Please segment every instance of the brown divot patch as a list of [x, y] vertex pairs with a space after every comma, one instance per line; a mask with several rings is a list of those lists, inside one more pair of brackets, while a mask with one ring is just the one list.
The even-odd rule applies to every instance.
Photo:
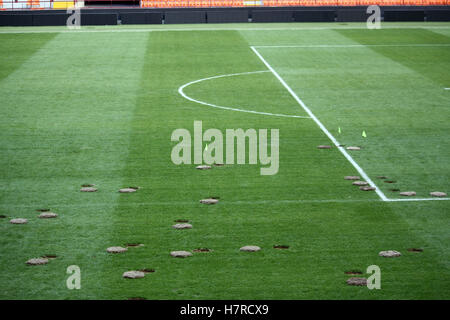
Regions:
[[44, 212], [42, 213], [41, 213], [38, 217], [42, 219], [46, 219], [57, 218], [58, 216], [58, 214], [51, 212]]
[[329, 149], [333, 148], [329, 145], [320, 145], [316, 147], [319, 149]]
[[137, 191], [137, 189], [131, 188], [123, 188], [119, 190], [119, 193], [132, 193]]
[[207, 165], [200, 165], [196, 167], [196, 169], [201, 170], [207, 170], [212, 168], [211, 166]]
[[377, 189], [375, 187], [367, 186], [363, 186], [359, 188], [360, 190], [365, 191], [373, 191]]
[[98, 190], [97, 188], [91, 187], [82, 187], [80, 190], [80, 192], [97, 192]]
[[218, 199], [212, 198], [206, 198], [208, 199], [204, 199], [200, 200], [200, 203], [210, 205], [216, 204], [220, 201]]
[[368, 183], [364, 181], [356, 181], [352, 183], [353, 185], [360, 186], [364, 186], [368, 185]]
[[26, 261], [27, 266], [28, 265], [41, 265], [46, 264], [50, 261], [48, 259], [42, 258], [33, 258]]
[[208, 248], [196, 248], [198, 249], [194, 249], [193, 252], [211, 252], [212, 250]]
[[402, 196], [415, 196], [416, 194], [416, 192], [414, 191], [407, 191], [403, 192], [398, 193]]
[[350, 271], [345, 271], [345, 274], [350, 275], [359, 275], [363, 274], [363, 272], [358, 270], [348, 270]]
[[124, 272], [122, 276], [123, 278], [132, 279], [144, 278], [145, 277], [145, 273], [141, 271], [126, 271], [128, 272]]
[[140, 247], [144, 246], [144, 244], [136, 243], [128, 243], [124, 246], [129, 247]]
[[367, 279], [365, 278], [355, 277], [351, 277], [353, 278], [349, 278], [346, 282], [348, 285], [355, 286], [367, 286]]
[[250, 246], [245, 246], [240, 248], [240, 251], [250, 252], [254, 252], [259, 251], [262, 249], [258, 246], [248, 245]]
[[180, 224], [176, 224], [172, 226], [172, 228], [180, 230], [183, 229], [192, 229], [192, 225], [187, 223], [178, 223]]
[[45, 255], [40, 258], [45, 259], [52, 260], [57, 258], [57, 255], [49, 254], [47, 255]]
[[345, 176], [344, 179], [347, 180], [359, 180], [362, 179], [358, 176]]
[[28, 220], [23, 218], [14, 218], [16, 219], [11, 219], [10, 222], [12, 224], [24, 224], [28, 223]]
[[398, 181], [392, 180], [386, 180], [383, 182], [391, 184], [393, 183], [396, 183]]
[[379, 256], [386, 257], [397, 257], [401, 256], [401, 253], [397, 251], [393, 250], [386, 250], [388, 251], [383, 251], [379, 252]]
[[278, 249], [289, 249], [289, 246], [287, 245], [274, 245], [273, 248]]
[[192, 253], [187, 251], [173, 251], [169, 254], [173, 257], [178, 258], [186, 258], [192, 256]]
[[408, 248], [407, 250], [410, 252], [423, 252], [423, 249], [419, 248]]
[[122, 253], [127, 251], [128, 249], [123, 247], [117, 246], [113, 246], [115, 247], [109, 247], [105, 250], [109, 253], [114, 253], [114, 254], [118, 253]]
[[434, 197], [446, 197], [447, 195], [446, 193], [438, 191], [433, 191], [435, 192], [430, 192], [430, 195]]

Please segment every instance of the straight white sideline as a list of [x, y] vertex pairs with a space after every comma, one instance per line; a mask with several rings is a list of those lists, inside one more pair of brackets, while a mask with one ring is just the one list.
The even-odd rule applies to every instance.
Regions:
[[196, 80], [187, 83], [183, 85], [178, 88], [178, 92], [181, 96], [190, 101], [200, 104], [216, 108], [233, 111], [248, 113], [264, 115], [271, 116], [285, 117], [296, 118], [304, 118], [309, 119], [310, 117], [294, 115], [278, 114], [243, 109], [221, 106], [202, 101], [195, 99], [190, 97], [184, 93], [184, 89], [189, 86], [193, 84], [209, 80], [227, 77], [231, 77], [235, 76], [246, 75], [271, 72], [268, 70], [264, 70], [262, 71], [258, 71], [238, 73], [228, 74], [209, 77]]
[[449, 47], [450, 44], [375, 44], [371, 45], [369, 44], [365, 45], [361, 44], [352, 44], [334, 45], [330, 45], [324, 44], [322, 45], [319, 44], [315, 45], [264, 45], [252, 46], [255, 48], [354, 48], [377, 47]]
[[289, 86], [261, 55], [254, 46], [250, 47], [257, 56], [266, 66], [287, 90], [291, 95], [298, 103], [316, 123], [319, 127], [328, 137], [338, 149], [345, 157], [354, 167], [358, 172], [370, 186], [375, 188], [375, 191], [378, 195], [383, 201], [390, 201], [369, 177], [364, 171], [354, 160], [347, 152], [344, 148], [340, 147], [340, 143], [336, 139], [326, 128], [320, 121], [304, 103]]

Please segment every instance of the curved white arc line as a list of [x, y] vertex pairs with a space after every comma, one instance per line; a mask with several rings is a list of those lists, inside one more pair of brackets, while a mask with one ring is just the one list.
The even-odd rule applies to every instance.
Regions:
[[237, 73], [222, 75], [214, 76], [206, 78], [195, 80], [185, 84], [179, 87], [178, 92], [181, 96], [190, 101], [200, 104], [216, 108], [233, 111], [264, 115], [273, 116], [283, 117], [298, 118], [305, 118], [309, 119], [310, 117], [306, 116], [288, 115], [282, 114], [278, 114], [263, 112], [249, 110], [234, 108], [223, 106], [221, 106], [194, 99], [185, 94], [183, 90], [190, 85], [209, 80], [220, 78], [252, 74], [263, 73], [267, 73], [271, 71], [267, 70], [264, 70], [262, 71], [255, 71], [251, 72]]

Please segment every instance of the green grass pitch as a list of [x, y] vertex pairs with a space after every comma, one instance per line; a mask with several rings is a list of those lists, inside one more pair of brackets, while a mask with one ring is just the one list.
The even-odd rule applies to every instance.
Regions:
[[[136, 27], [87, 27], [72, 33], [63, 28], [0, 28], [0, 173], [0, 214], [7, 217], [0, 219], [0, 299], [126, 299], [133, 296], [151, 299], [450, 299], [450, 202], [445, 200], [384, 201], [374, 192], [362, 192], [343, 177], [359, 173], [337, 148], [318, 150], [317, 145], [332, 143], [313, 119], [279, 117], [218, 109], [186, 100], [178, 92], [179, 87], [192, 81], [220, 75], [270, 70], [254, 52], [253, 47], [341, 144], [363, 146], [361, 151], [348, 152], [388, 199], [405, 199], [389, 189], [418, 192], [416, 198], [430, 198], [429, 191], [450, 192], [450, 89], [450, 32], [449, 23], [385, 23], [380, 30], [366, 30], [364, 24], [274, 24]], [[280, 165], [278, 175], [260, 176], [260, 165], [228, 165], [204, 171], [196, 170], [194, 165], [174, 165], [171, 161], [171, 133], [179, 127], [193, 131], [193, 120], [201, 120], [205, 129], [280, 129]], [[202, 81], [184, 88], [189, 97], [212, 104], [251, 111], [309, 116], [271, 71]], [[372, 264], [381, 268], [381, 290], [347, 286], [345, 270], [365, 270]], [[66, 267], [77, 264], [81, 270], [81, 290], [68, 290]], [[171, 258], [169, 252], [206, 247], [214, 250], [185, 259]], [[145, 268], [157, 270], [140, 280], [122, 279], [122, 272]], [[107, 247], [139, 242], [145, 245], [117, 255], [106, 253]], [[26, 260], [48, 254], [58, 255], [44, 266], [26, 266]], [[191, 230], [172, 230], [175, 219], [189, 219], [194, 226]], [[60, 215], [57, 219], [38, 219], [38, 208], [49, 208]], [[400, 250], [402, 257], [386, 259], [377, 255], [382, 250]], [[220, 203], [210, 206], [199, 204], [199, 199], [220, 195]], [[95, 193], [80, 193], [80, 184], [93, 183], [100, 189]], [[238, 251], [244, 245], [259, 245], [263, 250], [252, 254]], [[135, 194], [118, 194], [119, 187], [141, 186]], [[9, 224], [10, 218], [28, 218], [26, 226]], [[393, 185], [376, 178], [384, 175], [396, 181]], [[291, 246], [286, 250], [272, 249], [277, 243]], [[423, 248], [421, 253], [409, 252], [407, 248]]]

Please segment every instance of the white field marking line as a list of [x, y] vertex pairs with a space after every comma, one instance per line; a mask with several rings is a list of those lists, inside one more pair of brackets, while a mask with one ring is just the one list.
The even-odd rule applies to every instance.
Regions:
[[[224, 31], [228, 30], [239, 31], [285, 31], [318, 30], [354, 29], [367, 29], [367, 26], [336, 26], [329, 27], [278, 27], [247, 28], [237, 27], [195, 28], [185, 28], [143, 29], [103, 29], [87, 30], [82, 28], [77, 30], [66, 29], [60, 28], [61, 29], [33, 30], [10, 30], [2, 31], [0, 28], [0, 34], [10, 34], [33, 33], [104, 33], [115, 32], [119, 33], [126, 32], [124, 33], [133, 32], [156, 32], [179, 31]], [[383, 29], [449, 29], [450, 26], [384, 26]]]
[[354, 48], [377, 47], [449, 47], [450, 44], [381, 44], [369, 45], [357, 44], [329, 45], [323, 44], [325, 45], [316, 45], [267, 45], [252, 46], [258, 48]]
[[264, 70], [262, 71], [258, 71], [238, 73], [214, 76], [206, 78], [196, 80], [185, 84], [179, 87], [178, 92], [181, 96], [190, 101], [215, 108], [240, 112], [265, 115], [272, 116], [284, 117], [297, 118], [305, 118], [309, 119], [311, 117], [292, 115], [278, 114], [248, 110], [228, 107], [222, 106], [217, 105], [194, 99], [185, 94], [183, 90], [190, 85], [198, 83], [209, 80], [227, 77], [254, 74], [271, 72], [268, 70]]
[[450, 90], [450, 88], [444, 88], [444, 90]]
[[310, 116], [316, 123], [319, 127], [328, 137], [338, 149], [353, 166], [369, 185], [375, 188], [375, 191], [378, 195], [383, 201], [388, 201], [388, 198], [384, 194], [368, 176], [364, 171], [354, 160], [347, 152], [344, 148], [340, 147], [340, 143], [336, 139], [326, 128], [304, 103], [289, 86], [281, 77], [270, 65], [262, 56], [255, 47], [252, 46], [250, 47], [253, 51], [258, 57], [274, 75], [287, 90], [291, 95], [298, 103]]
[[364, 179], [368, 182], [370, 186], [374, 187], [376, 192], [383, 201], [390, 202], [422, 201], [441, 200], [450, 200], [450, 198], [419, 198], [397, 199], [387, 198], [385, 195], [368, 176], [364, 171], [354, 160], [347, 152], [344, 148], [338, 146], [341, 145], [320, 121], [294, 92], [281, 77], [270, 65], [262, 56], [256, 49], [253, 45], [250, 47], [253, 51], [258, 57], [274, 75], [288, 91], [293, 97], [311, 117], [316, 123], [320, 128], [329, 138], [347, 159], [356, 169]]

